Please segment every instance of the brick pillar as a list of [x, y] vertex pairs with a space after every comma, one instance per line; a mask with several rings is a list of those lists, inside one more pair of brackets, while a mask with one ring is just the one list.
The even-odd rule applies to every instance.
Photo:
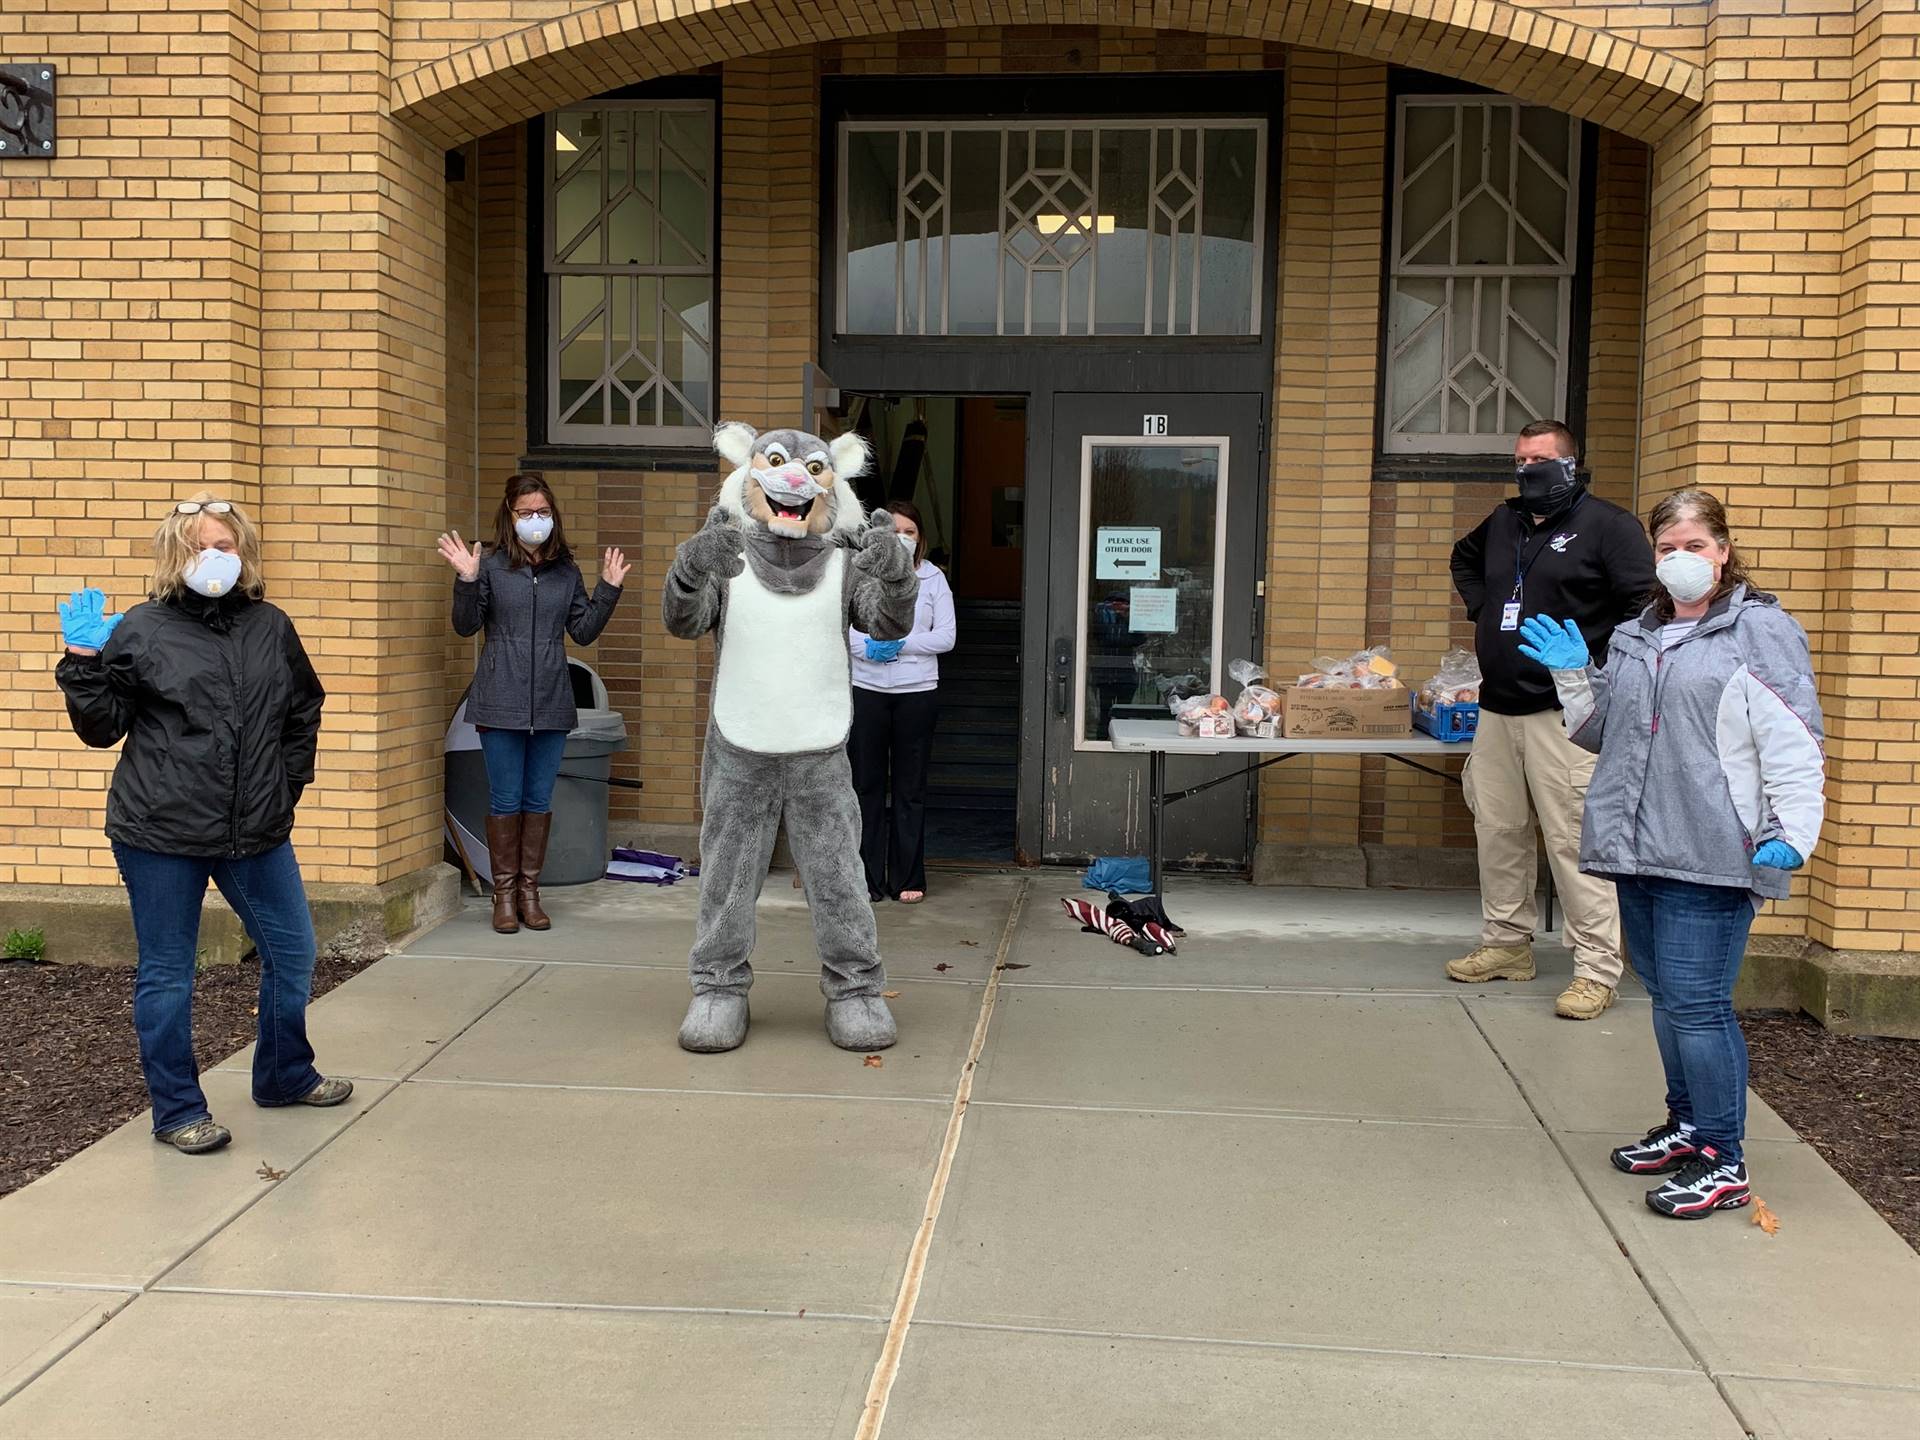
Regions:
[[1915, 21], [1910, 11], [1858, 21], [1848, 0], [1813, 0], [1785, 7], [1760, 0], [1718, 0], [1708, 26], [1708, 89], [1702, 109], [1655, 151], [1641, 478], [1641, 509], [1681, 485], [1701, 485], [1729, 502], [1737, 541], [1756, 576], [1808, 629], [1828, 732], [1828, 815], [1824, 839], [1790, 901], [1766, 908], [1755, 931], [1853, 949], [1920, 949], [1912, 924], [1916, 734], [1920, 705], [1920, 602], [1905, 590], [1920, 532], [1902, 525], [1920, 514], [1912, 382], [1900, 370], [1920, 335], [1889, 291], [1913, 284], [1920, 247], [1902, 192], [1916, 171], [1909, 130]]
[[[1283, 220], [1276, 314], [1278, 336], [1271, 455], [1266, 657], [1271, 672], [1283, 676], [1321, 653], [1350, 653], [1366, 643], [1369, 523], [1375, 432], [1381, 233], [1387, 115], [1386, 70], [1379, 65], [1329, 53], [1295, 51], [1287, 69], [1280, 202]], [[1360, 762], [1349, 758], [1302, 759], [1263, 772], [1256, 879], [1313, 878], [1328, 883], [1365, 883], [1359, 846]]]
[[1835, 949], [1920, 953], [1920, 810], [1920, 596], [1915, 593], [1920, 560], [1920, 391], [1912, 359], [1920, 350], [1920, 325], [1912, 301], [1920, 273], [1920, 218], [1913, 201], [1920, 188], [1920, 150], [1915, 147], [1916, 79], [1920, 79], [1920, 17], [1911, 4], [1870, 7], [1854, 38], [1851, 114], [1845, 146], [1846, 196], [1837, 281], [1831, 484], [1826, 500], [1822, 630], [1816, 659], [1829, 735], [1829, 809], [1825, 843], [1814, 866], [1808, 932]]
[[440, 863], [447, 575], [432, 545], [445, 520], [446, 204], [442, 153], [388, 116], [386, 61], [389, 19], [386, 0], [298, 0], [262, 18], [262, 502], [274, 596], [295, 619], [329, 691], [317, 780], [302, 806], [301, 844], [309, 880], [378, 884], [426, 871]]
[[[132, 0], [114, 7], [110, 33], [102, 11], [64, 5], [0, 6], [0, 59], [49, 61], [58, 71], [58, 154], [47, 160], [9, 158], [0, 174], [0, 563], [0, 885], [93, 887], [120, 904], [117, 878], [100, 824], [115, 752], [87, 751], [71, 733], [52, 674], [61, 652], [55, 604], [76, 587], [97, 585], [117, 611], [143, 600], [152, 568], [151, 536], [169, 504], [205, 486], [258, 508], [259, 40], [255, 7], [212, 0]], [[32, 892], [19, 888], [20, 923], [37, 923]], [[64, 939], [57, 919], [46, 924], [57, 959]]]

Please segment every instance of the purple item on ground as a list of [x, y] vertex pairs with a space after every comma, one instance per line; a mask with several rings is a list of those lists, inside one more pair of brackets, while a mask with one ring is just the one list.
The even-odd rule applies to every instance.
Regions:
[[616, 846], [606, 873], [608, 879], [670, 886], [680, 879], [698, 875], [698, 868], [685, 863], [680, 857]]

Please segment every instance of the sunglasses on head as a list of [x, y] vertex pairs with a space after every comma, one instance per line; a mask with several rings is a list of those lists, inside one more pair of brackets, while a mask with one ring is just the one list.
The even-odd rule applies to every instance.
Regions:
[[175, 513], [182, 515], [191, 515], [199, 513], [228, 514], [234, 509], [232, 503], [222, 500], [215, 500], [206, 502], [190, 501], [181, 502], [175, 506]]

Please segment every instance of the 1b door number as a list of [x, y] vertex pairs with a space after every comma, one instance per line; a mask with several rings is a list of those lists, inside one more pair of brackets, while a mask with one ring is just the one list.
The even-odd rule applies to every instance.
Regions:
[[1142, 428], [1141, 433], [1143, 437], [1157, 437], [1169, 435], [1169, 417], [1164, 414], [1145, 414], [1142, 418]]

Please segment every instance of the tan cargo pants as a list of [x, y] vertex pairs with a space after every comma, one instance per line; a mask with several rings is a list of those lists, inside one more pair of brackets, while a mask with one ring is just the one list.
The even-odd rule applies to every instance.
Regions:
[[1475, 818], [1483, 914], [1483, 944], [1514, 945], [1531, 943], [1538, 921], [1536, 898], [1537, 855], [1533, 824], [1537, 815], [1564, 918], [1562, 937], [1575, 956], [1575, 974], [1615, 987], [1623, 970], [1617, 903], [1614, 884], [1579, 872], [1578, 857], [1584, 802], [1597, 757], [1573, 744], [1565, 735], [1562, 714], [1558, 709], [1517, 717], [1482, 710], [1463, 780], [1464, 797]]

